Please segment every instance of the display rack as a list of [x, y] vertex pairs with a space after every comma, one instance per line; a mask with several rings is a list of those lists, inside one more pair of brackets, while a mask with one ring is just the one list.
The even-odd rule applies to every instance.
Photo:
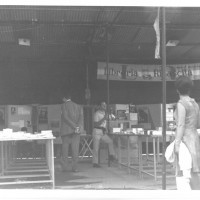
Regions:
[[[159, 175], [159, 167], [161, 162], [159, 146], [160, 140], [162, 136], [161, 132], [156, 132], [155, 135], [149, 133], [151, 132], [149, 131], [145, 134], [144, 132], [143, 134], [131, 133], [126, 134], [122, 132], [116, 133], [111, 133], [112, 136], [117, 138], [118, 144], [118, 159], [119, 167], [120, 169], [122, 165], [123, 166], [127, 167], [128, 171], [128, 173], [131, 173], [131, 170], [136, 170], [138, 173], [140, 178], [142, 178], [144, 173], [155, 178], [154, 179], [156, 182], [160, 176]], [[138, 145], [138, 155], [134, 155], [135, 157], [136, 162], [132, 163], [131, 158], [133, 155], [131, 155], [130, 142], [130, 137], [138, 137], [137, 143]], [[142, 142], [145, 141], [148, 143], [149, 139], [153, 141], [153, 156], [149, 155], [148, 150], [144, 153], [142, 153]], [[121, 139], [122, 137], [126, 137], [128, 142], [126, 147], [126, 162], [123, 162], [122, 159]], [[174, 170], [171, 165], [170, 167], [169, 165], [169, 170], [171, 175], [167, 176], [174, 176], [173, 172]], [[168, 136], [173, 137], [174, 133], [169, 131], [167, 134]]]
[[[51, 183], [53, 190], [55, 186], [54, 169], [54, 158], [53, 143], [54, 137], [46, 137], [38, 135], [34, 135], [30, 138], [24, 137], [0, 137], [1, 154], [0, 161], [1, 159], [0, 181], [0, 185], [26, 184], [41, 183]], [[44, 141], [46, 147], [45, 154], [45, 158], [37, 159], [17, 159], [15, 155], [16, 150], [15, 147], [15, 142], [20, 141], [24, 141]]]

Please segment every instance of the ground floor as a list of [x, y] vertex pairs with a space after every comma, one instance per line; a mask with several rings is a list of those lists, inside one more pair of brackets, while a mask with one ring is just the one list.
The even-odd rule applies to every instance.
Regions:
[[[122, 166], [120, 169], [118, 163], [111, 163], [110, 168], [106, 161], [101, 163], [101, 168], [93, 168], [92, 163], [92, 157], [80, 159], [78, 167], [78, 172], [71, 172], [71, 170], [64, 172], [62, 170], [58, 159], [55, 159], [55, 189], [68, 190], [83, 190], [87, 189], [92, 190], [105, 189], [105, 190], [109, 189], [113, 190], [117, 189], [118, 190], [162, 190], [162, 180], [160, 177], [156, 182], [152, 176], [144, 174], [141, 179], [137, 170], [132, 169], [128, 172], [127, 168]], [[1, 186], [0, 189], [51, 189], [50, 184], [19, 184], [15, 185]], [[166, 190], [176, 190], [175, 178], [171, 177], [172, 178], [167, 178], [166, 183]], [[24, 181], [19, 179], [18, 181]]]

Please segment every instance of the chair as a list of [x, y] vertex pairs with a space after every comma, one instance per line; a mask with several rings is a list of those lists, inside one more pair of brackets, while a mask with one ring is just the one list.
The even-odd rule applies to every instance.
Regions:
[[92, 151], [91, 147], [93, 140], [93, 139], [92, 135], [87, 134], [85, 133], [86, 134], [81, 134], [80, 137], [81, 137], [80, 140], [81, 148], [79, 152], [79, 156], [83, 159], [86, 155], [88, 152], [89, 156], [92, 156]]

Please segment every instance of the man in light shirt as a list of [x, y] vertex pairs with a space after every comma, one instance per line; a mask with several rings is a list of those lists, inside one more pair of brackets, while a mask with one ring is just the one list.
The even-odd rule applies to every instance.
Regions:
[[100, 140], [101, 140], [108, 144], [109, 150], [109, 160], [112, 161], [116, 160], [115, 155], [112, 139], [107, 135], [108, 131], [107, 130], [107, 121], [108, 115], [106, 112], [106, 103], [104, 102], [103, 101], [100, 105], [99, 109], [95, 112], [94, 116], [94, 120], [93, 139], [93, 167], [97, 168], [101, 167], [100, 166], [98, 162], [98, 155]]

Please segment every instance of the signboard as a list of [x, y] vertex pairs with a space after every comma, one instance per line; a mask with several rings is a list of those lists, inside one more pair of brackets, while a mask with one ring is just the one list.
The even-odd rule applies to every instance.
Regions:
[[[145, 65], [129, 64], [125, 64], [109, 63], [108, 66], [108, 72], [107, 70], [106, 63], [104, 62], [98, 62], [97, 69], [97, 79], [107, 80], [107, 73], [109, 74], [109, 78], [110, 80], [131, 81], [162, 81], [162, 66], [160, 65]], [[193, 64], [189, 64], [167, 65], [166, 68], [166, 81], [174, 81], [177, 77], [182, 76], [187, 76], [191, 78], [192, 80], [196, 80], [200, 79], [200, 63], [197, 63]]]

